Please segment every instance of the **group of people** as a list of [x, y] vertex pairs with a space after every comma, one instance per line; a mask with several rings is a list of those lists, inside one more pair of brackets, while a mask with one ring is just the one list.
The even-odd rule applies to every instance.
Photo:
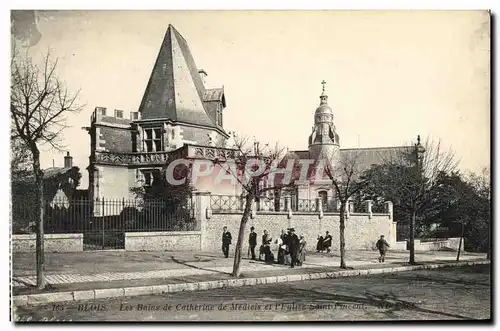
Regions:
[[[292, 269], [296, 266], [302, 266], [305, 260], [307, 243], [305, 240], [303, 235], [297, 236], [294, 228], [289, 228], [286, 233], [283, 229], [279, 238], [275, 239], [274, 243], [277, 247], [277, 257], [276, 261], [272, 249], [273, 238], [266, 229], [263, 232], [261, 243], [258, 253], [258, 260], [268, 263], [273, 263], [277, 262], [278, 264], [289, 265]], [[250, 227], [248, 256], [251, 256], [252, 260], [257, 260], [256, 252], [257, 242], [257, 234], [254, 227]], [[232, 238], [231, 233], [227, 231], [227, 227], [223, 227], [222, 244], [222, 252], [227, 259]]]
[[[289, 228], [286, 233], [283, 229], [279, 238], [274, 241], [278, 248], [277, 264], [289, 265], [292, 269], [296, 266], [302, 266], [306, 256], [306, 242], [303, 235], [297, 236], [294, 228]], [[275, 263], [275, 258], [271, 249], [271, 245], [273, 241], [267, 230], [263, 230], [261, 245], [259, 251], [259, 260], [269, 263]], [[329, 254], [332, 243], [332, 237], [327, 230], [325, 237], [319, 235], [316, 249], [318, 253], [326, 250]], [[229, 252], [229, 246], [232, 240], [231, 232], [227, 231], [227, 227], [223, 227], [222, 242], [222, 250], [225, 258], [228, 258]], [[257, 245], [257, 234], [253, 225], [250, 229], [249, 242], [249, 250], [248, 255], [251, 255], [252, 260], [256, 260], [255, 249]], [[387, 251], [390, 246], [382, 234], [376, 243], [376, 247], [380, 252], [379, 262], [385, 262], [385, 256]]]
[[332, 243], [332, 237], [327, 230], [326, 233], [325, 237], [318, 235], [318, 239], [316, 248], [317, 252], [323, 252], [326, 250], [327, 253], [329, 253], [331, 249]]
[[[259, 260], [269, 263], [273, 263], [277, 262], [278, 264], [289, 265], [292, 269], [296, 266], [301, 266], [305, 260], [307, 242], [305, 240], [303, 235], [297, 236], [294, 228], [288, 228], [287, 231], [281, 229], [281, 234], [279, 238], [275, 239], [274, 244], [277, 245], [277, 257], [276, 262], [271, 247], [273, 240], [266, 229], [262, 237], [262, 243], [259, 250]], [[253, 261], [256, 259], [255, 252], [255, 248], [257, 244], [257, 235], [253, 226], [250, 228], [249, 245], [249, 253], [251, 253]]]

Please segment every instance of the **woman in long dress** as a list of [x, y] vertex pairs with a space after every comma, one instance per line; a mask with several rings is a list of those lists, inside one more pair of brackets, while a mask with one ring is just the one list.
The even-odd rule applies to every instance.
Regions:
[[305, 240], [303, 234], [302, 236], [301, 234], [299, 243], [298, 260], [298, 265], [301, 266], [302, 266], [303, 262], [305, 261], [306, 249], [307, 242]]

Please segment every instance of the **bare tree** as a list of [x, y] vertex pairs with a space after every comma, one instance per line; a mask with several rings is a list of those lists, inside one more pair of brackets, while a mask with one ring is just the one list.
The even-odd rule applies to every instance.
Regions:
[[[239, 137], [234, 135], [234, 146], [227, 146], [235, 149], [235, 158], [232, 160], [220, 160], [216, 159], [214, 163], [235, 178], [244, 191], [245, 202], [238, 235], [238, 239], [235, 248], [235, 253], [232, 276], [236, 277], [240, 277], [240, 266], [242, 255], [242, 247], [245, 236], [245, 228], [251, 213], [252, 203], [262, 196], [264, 192], [269, 191], [282, 189], [293, 185], [291, 180], [276, 179], [273, 175], [280, 170], [286, 153], [285, 148], [281, 147], [277, 144], [271, 148], [268, 143], [263, 146], [258, 142], [253, 142], [253, 146], [250, 146], [248, 137]], [[261, 185], [266, 182], [270, 185]]]
[[43, 172], [40, 165], [40, 146], [47, 143], [52, 147], [59, 150], [63, 147], [60, 141], [62, 131], [67, 127], [66, 118], [68, 114], [79, 112], [83, 107], [77, 104], [78, 92], [70, 93], [63, 82], [56, 76], [57, 60], [52, 60], [49, 52], [44, 57], [42, 62], [39, 66], [28, 55], [22, 56], [14, 52], [11, 61], [11, 99], [10, 103], [11, 115], [11, 139], [20, 141], [30, 151], [37, 193], [38, 207], [40, 214], [37, 226], [36, 252], [37, 270], [37, 288], [45, 288], [43, 272], [44, 268], [44, 247], [43, 238], [44, 234], [43, 215]]
[[327, 160], [324, 167], [326, 175], [332, 182], [333, 187], [336, 193], [337, 198], [340, 202], [339, 234], [340, 252], [341, 261], [340, 262], [340, 268], [347, 269], [345, 258], [345, 229], [346, 213], [348, 206], [349, 200], [367, 186], [367, 178], [361, 178], [362, 171], [360, 167], [359, 153], [354, 152], [350, 154], [341, 154], [340, 158], [338, 162], [333, 159]]
[[436, 197], [439, 187], [439, 179], [442, 174], [449, 174], [456, 168], [457, 164], [452, 149], [444, 150], [441, 145], [440, 141], [433, 141], [428, 138], [422, 146], [420, 142], [420, 136], [418, 136], [417, 143], [406, 147], [388, 157], [383, 164], [373, 166], [364, 176], [369, 179], [369, 188], [371, 192], [393, 202], [395, 206], [410, 216], [409, 247], [410, 253], [409, 264], [415, 264], [415, 253], [414, 249], [415, 227], [418, 218], [436, 207]]

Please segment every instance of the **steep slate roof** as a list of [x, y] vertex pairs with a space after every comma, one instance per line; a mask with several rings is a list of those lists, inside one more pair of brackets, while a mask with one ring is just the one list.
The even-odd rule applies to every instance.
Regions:
[[167, 118], [176, 121], [209, 127], [220, 128], [216, 123], [215, 118], [208, 114], [212, 113], [207, 104], [217, 100], [224, 100], [223, 88], [206, 90], [187, 43], [187, 42], [173, 26], [169, 25], [155, 63], [147, 86], [139, 110], [142, 119]]

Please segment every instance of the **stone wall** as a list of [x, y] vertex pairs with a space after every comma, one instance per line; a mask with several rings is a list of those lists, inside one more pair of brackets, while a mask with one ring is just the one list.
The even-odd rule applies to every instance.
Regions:
[[188, 232], [131, 232], [125, 233], [125, 250], [128, 251], [199, 251], [201, 247], [201, 231], [190, 231]]
[[[45, 234], [44, 241], [45, 252], [79, 252], [83, 251], [83, 234], [79, 233], [72, 234]], [[13, 253], [24, 252], [36, 252], [36, 234], [26, 234], [24, 235], [12, 235], [11, 237]]]
[[[264, 228], [272, 235], [273, 241], [279, 237], [282, 229], [285, 230], [290, 227], [294, 227], [297, 235], [303, 235], [308, 244], [309, 249], [315, 249], [318, 235], [325, 235], [325, 231], [329, 231], [333, 238], [332, 243], [332, 249], [339, 250], [339, 213], [325, 213], [320, 220], [318, 213], [294, 213], [290, 219], [287, 212], [258, 212], [253, 219], [249, 219], [245, 231], [245, 237], [243, 249], [245, 255], [248, 249], [248, 236], [250, 227], [253, 226], [258, 235], [258, 245], [260, 245]], [[346, 250], [370, 250], [375, 249], [375, 244], [381, 234], [385, 235], [389, 242], [395, 242], [396, 235], [392, 220], [388, 214], [373, 215], [357, 213], [350, 215], [346, 222], [345, 236], [346, 240]], [[233, 237], [232, 250], [237, 241], [241, 217], [241, 213], [213, 213], [202, 228], [203, 239], [202, 244], [202, 249], [208, 251], [217, 251], [221, 249], [221, 236], [223, 226], [227, 226]]]
[[[430, 241], [422, 241], [418, 239], [414, 240], [415, 251], [429, 251], [450, 250], [457, 251], [459, 246], [460, 238], [449, 238], [445, 239], [438, 239]], [[401, 241], [392, 246], [391, 245], [391, 249], [396, 250], [406, 250], [407, 245], [407, 241]], [[464, 248], [464, 242], [462, 242], [461, 252], [465, 251]]]

